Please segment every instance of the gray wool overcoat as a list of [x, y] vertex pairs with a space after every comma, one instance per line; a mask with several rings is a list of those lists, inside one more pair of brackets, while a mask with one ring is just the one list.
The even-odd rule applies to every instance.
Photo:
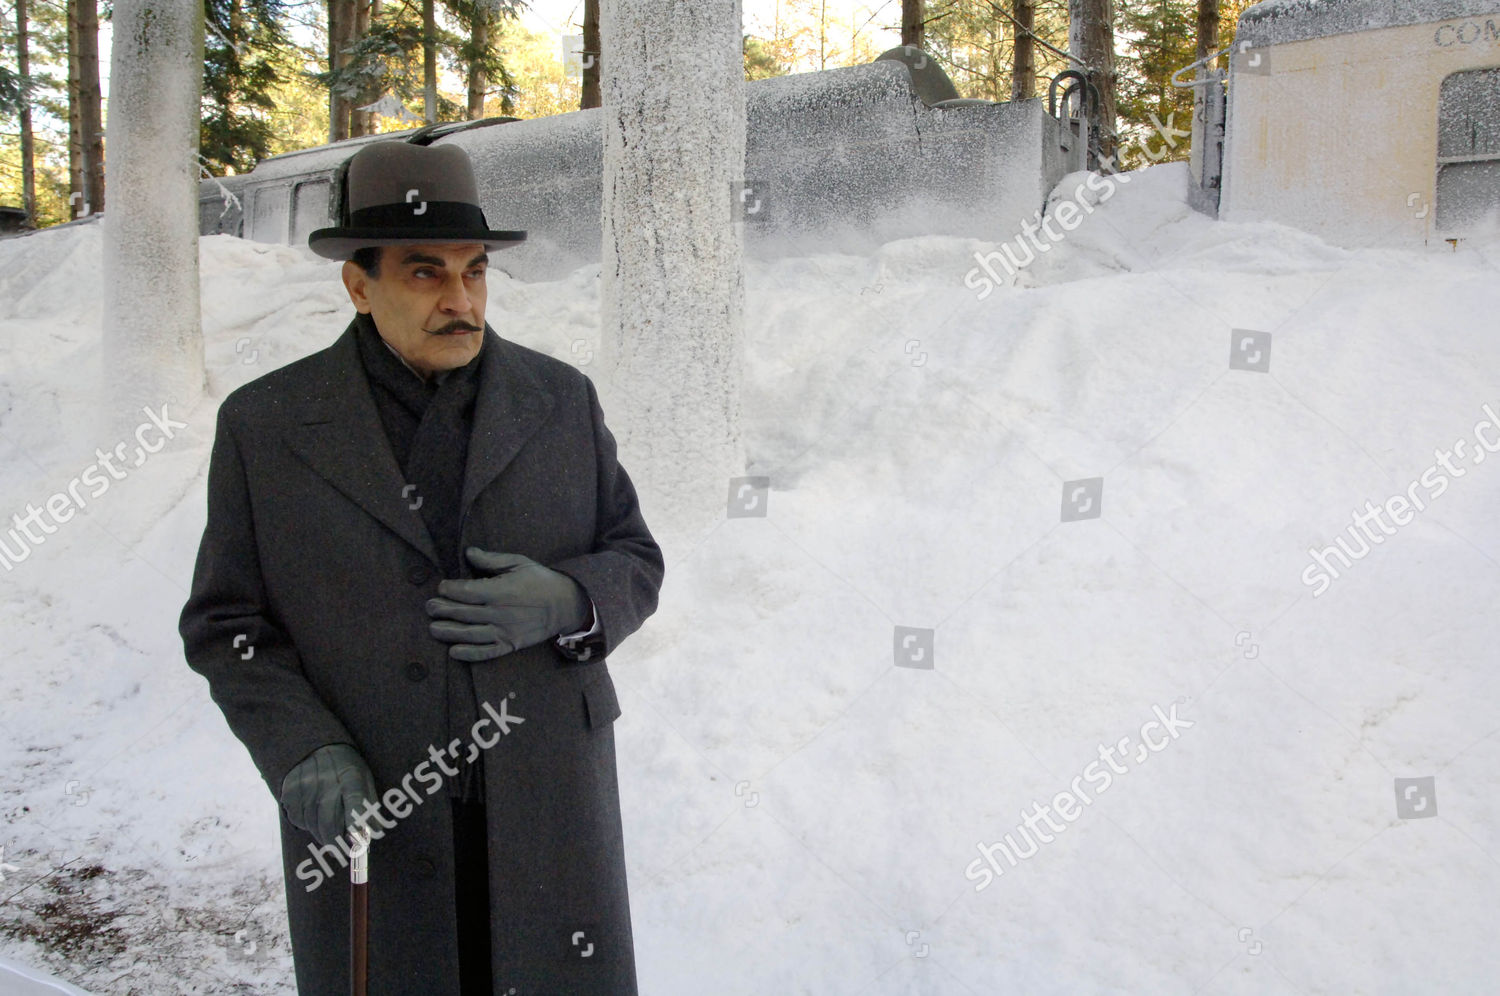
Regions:
[[[370, 996], [458, 996], [451, 811], [445, 790], [432, 787], [434, 753], [448, 746], [443, 675], [449, 646], [431, 637], [425, 605], [443, 578], [432, 540], [408, 496], [362, 367], [352, 325], [331, 346], [241, 386], [221, 403], [209, 468], [206, 521], [190, 594], [179, 623], [188, 664], [207, 679], [212, 697], [274, 794], [290, 769], [320, 745], [349, 742], [366, 758], [382, 796], [406, 795], [405, 814], [369, 850]], [[462, 501], [461, 545], [521, 554], [577, 580], [594, 604], [603, 640], [584, 662], [549, 640], [472, 667], [478, 699], [503, 719], [482, 731], [488, 830], [491, 937], [495, 995], [635, 994], [636, 985], [612, 724], [621, 711], [605, 658], [655, 610], [665, 568], [588, 378], [573, 366], [499, 337], [486, 323]], [[300, 995], [339, 996], [348, 992], [349, 885], [339, 856], [323, 853], [329, 876], [311, 858], [312, 836], [290, 824], [279, 804], [288, 914]]]

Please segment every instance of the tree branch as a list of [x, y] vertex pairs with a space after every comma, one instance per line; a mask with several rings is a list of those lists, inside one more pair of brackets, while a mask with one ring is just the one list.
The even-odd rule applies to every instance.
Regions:
[[990, 0], [986, 0], [989, 7], [1006, 18], [1022, 33], [1029, 36], [1040, 45], [1058, 55], [1088, 69], [1087, 64], [1074, 56], [1052, 45], [1031, 31], [1022, 27], [1018, 21], [1007, 11]]

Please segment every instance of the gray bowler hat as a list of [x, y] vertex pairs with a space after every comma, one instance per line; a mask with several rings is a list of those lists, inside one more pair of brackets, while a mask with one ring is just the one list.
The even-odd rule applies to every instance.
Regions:
[[372, 142], [359, 149], [341, 167], [335, 180], [338, 203], [336, 227], [317, 229], [308, 236], [309, 248], [322, 257], [348, 260], [355, 250], [365, 246], [432, 243], [482, 243], [486, 250], [506, 248], [525, 240], [525, 231], [490, 230], [480, 206], [472, 165], [466, 150], [454, 145], [429, 146], [389, 140]]

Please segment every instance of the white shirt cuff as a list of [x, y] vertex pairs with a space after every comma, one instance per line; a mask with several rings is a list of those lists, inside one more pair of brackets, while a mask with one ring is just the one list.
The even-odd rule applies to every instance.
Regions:
[[590, 598], [590, 612], [593, 619], [593, 624], [589, 629], [577, 631], [571, 634], [560, 635], [555, 639], [562, 644], [572, 644], [577, 641], [600, 632], [601, 628], [597, 613], [593, 603]]

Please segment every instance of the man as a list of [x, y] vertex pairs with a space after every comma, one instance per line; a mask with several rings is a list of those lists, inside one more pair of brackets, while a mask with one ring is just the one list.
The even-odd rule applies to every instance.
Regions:
[[180, 629], [189, 665], [199, 673], [279, 803], [287, 901], [298, 990], [306, 996], [348, 992], [349, 901], [346, 828], [369, 826], [369, 993], [420, 996], [636, 993], [636, 985], [611, 722], [621, 713], [604, 659], [655, 610], [664, 568], [588, 378], [570, 365], [500, 338], [484, 319], [487, 255], [523, 240], [524, 232], [489, 231], [466, 152], [381, 140], [362, 147], [341, 169], [339, 225], [309, 235], [315, 253], [344, 260], [342, 279], [358, 314], [332, 346], [237, 388], [221, 404], [209, 470], [207, 520]]

